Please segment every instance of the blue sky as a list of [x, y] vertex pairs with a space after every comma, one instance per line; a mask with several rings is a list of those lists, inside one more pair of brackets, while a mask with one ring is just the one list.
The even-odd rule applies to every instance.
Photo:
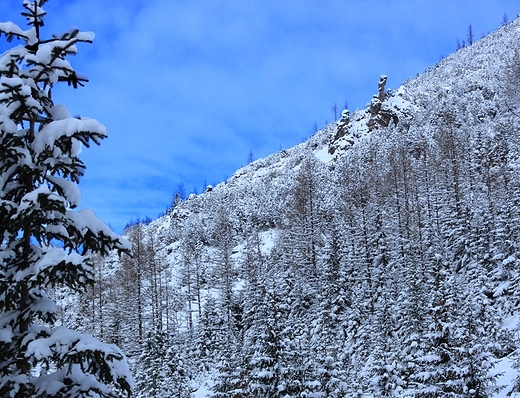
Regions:
[[[67, 104], [73, 115], [91, 116], [107, 126], [110, 137], [98, 147], [86, 149], [82, 155], [88, 169], [81, 183], [82, 206], [91, 209], [118, 232], [132, 219], [157, 216], [170, 202], [179, 184], [184, 184], [187, 193], [202, 190], [204, 184], [216, 184], [230, 177], [238, 167], [246, 164], [250, 150], [256, 159], [298, 144], [313, 133], [315, 122], [319, 128], [333, 120], [332, 106], [336, 103], [340, 112], [347, 101], [351, 111], [365, 106], [376, 91], [380, 74], [388, 75], [388, 88], [395, 88], [456, 49], [457, 40], [465, 40], [470, 23], [476, 39], [499, 27], [505, 13], [511, 21], [520, 11], [518, 0], [436, 0], [349, 1], [329, 0], [49, 0], [45, 7], [48, 13], [44, 34], [60, 33], [74, 27], [97, 33], [94, 44], [80, 46], [78, 55], [70, 60], [76, 69], [91, 79], [86, 87], [76, 90], [64, 86], [53, 93], [54, 102]], [[15, 21], [25, 28], [25, 22], [20, 15], [22, 0], [2, 0], [1, 21]], [[0, 51], [7, 49], [2, 37]]]

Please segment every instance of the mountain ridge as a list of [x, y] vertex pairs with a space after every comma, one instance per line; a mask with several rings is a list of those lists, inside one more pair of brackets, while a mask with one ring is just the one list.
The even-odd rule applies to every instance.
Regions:
[[[462, 77], [466, 79], [467, 73], [478, 72], [469, 78], [486, 83], [485, 87], [493, 83], [495, 87], [501, 87], [500, 80], [496, 74], [486, 75], [477, 73], [483, 71], [483, 60], [487, 63], [492, 59], [501, 62], [500, 68], [505, 70], [512, 65], [515, 55], [507, 50], [495, 52], [494, 54], [482, 53], [482, 49], [490, 47], [489, 42], [500, 42], [505, 36], [508, 43], [502, 43], [501, 47], [512, 47], [520, 38], [520, 19], [517, 18], [491, 33], [476, 41], [470, 46], [464, 47], [449, 55], [427, 69], [415, 78], [411, 78], [397, 89], [389, 91], [386, 105], [401, 119], [407, 119], [406, 110], [413, 105], [407, 100], [411, 95], [422, 96], [430, 96], [441, 89], [449, 91], [452, 85], [458, 88], [456, 82], [451, 80]], [[255, 167], [263, 167], [271, 161], [279, 161], [280, 157], [285, 157], [296, 148], [321, 146], [322, 150], [325, 142], [329, 141], [328, 151], [335, 146], [349, 147], [349, 143], [355, 136], [359, 137], [367, 133], [366, 125], [369, 119], [369, 103], [366, 108], [355, 110], [351, 117], [356, 123], [351, 129], [355, 131], [349, 135], [348, 139], [341, 139], [334, 141], [332, 135], [336, 128], [337, 121], [331, 123], [319, 130], [306, 141], [291, 148], [283, 150], [252, 162], [253, 166], [248, 165], [240, 168], [226, 181], [218, 184], [215, 188], [225, 185], [245, 174]], [[431, 79], [444, 82], [439, 86], [431, 88], [430, 92], [426, 91], [417, 92], [419, 87], [424, 88], [424, 79]], [[459, 58], [464, 58], [464, 64], [472, 67], [454, 68], [453, 64], [460, 65]], [[516, 38], [506, 34], [512, 31], [517, 32]], [[465, 87], [470, 91], [475, 87]], [[338, 153], [335, 158], [342, 157]], [[259, 162], [263, 166], [258, 166]]]
[[[385, 90], [386, 78], [382, 75], [375, 95], [365, 109], [343, 114], [341, 119], [325, 126], [303, 143], [255, 161], [237, 170], [228, 180], [176, 204], [166, 215], [147, 224], [132, 224], [124, 233], [134, 246], [134, 258], [115, 256], [98, 263], [99, 278], [90, 295], [74, 306], [93, 333], [118, 343], [130, 355], [137, 380], [137, 396], [149, 396], [153, 385], [172, 392], [190, 385], [193, 391], [205, 380], [213, 380], [213, 396], [336, 397], [409, 396], [497, 397], [520, 391], [520, 362], [518, 313], [520, 303], [520, 149], [517, 87], [520, 19], [516, 20], [451, 55], [396, 90]], [[507, 371], [507, 385], [500, 389], [499, 368]]]

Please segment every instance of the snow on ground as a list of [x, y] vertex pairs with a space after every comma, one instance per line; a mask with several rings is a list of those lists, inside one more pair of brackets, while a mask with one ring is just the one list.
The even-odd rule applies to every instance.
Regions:
[[499, 361], [495, 368], [496, 372], [502, 375], [498, 378], [497, 383], [498, 386], [504, 386], [500, 392], [496, 394], [494, 398], [520, 398], [520, 393], [513, 393], [509, 396], [508, 394], [510, 390], [513, 385], [514, 380], [517, 374], [515, 370], [512, 368], [513, 362], [512, 360], [506, 357]]
[[212, 379], [208, 379], [210, 380], [205, 381], [193, 395], [193, 398], [202, 398], [209, 397], [212, 393], [211, 389], [213, 385]]
[[[518, 374], [517, 370], [513, 368], [513, 361], [507, 357], [500, 360], [495, 367], [496, 374], [502, 374], [497, 381], [497, 386], [505, 386], [494, 398], [508, 398], [506, 397], [520, 398], [520, 393], [513, 393], [509, 395], [508, 394], [514, 383], [514, 379], [516, 378]], [[511, 331], [515, 330], [518, 326], [520, 321], [520, 314], [516, 314], [506, 319], [505, 319], [503, 324], [504, 328]]]
[[275, 242], [278, 237], [278, 235], [279, 231], [275, 229], [269, 229], [269, 230], [261, 232], [260, 231], [261, 246], [261, 250], [262, 254], [266, 255], [269, 254], [274, 247], [275, 246]]
[[320, 150], [316, 152], [315, 156], [321, 161], [325, 163], [329, 162], [330, 161], [334, 158], [328, 151], [328, 146], [325, 146]]

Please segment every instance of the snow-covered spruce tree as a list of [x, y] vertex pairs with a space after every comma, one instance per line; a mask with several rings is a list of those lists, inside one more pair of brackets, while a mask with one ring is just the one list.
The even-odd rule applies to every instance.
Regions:
[[81, 292], [94, 276], [90, 256], [94, 253], [106, 254], [110, 250], [128, 251], [129, 245], [115, 234], [89, 210], [74, 211], [81, 199], [77, 185], [86, 168], [78, 156], [81, 148], [106, 137], [106, 128], [94, 119], [72, 117], [64, 105], [55, 105], [50, 93], [54, 85], [62, 81], [76, 87], [86, 81], [74, 71], [65, 57], [76, 54], [76, 43], [92, 42], [93, 35], [76, 30], [44, 40], [40, 35], [45, 12], [42, 8], [46, 0], [24, 1], [24, 15], [28, 21], [29, 29], [25, 31], [12, 22], [0, 23], [0, 31], [10, 42], [14, 37], [25, 43], [7, 51], [0, 58], [0, 356], [0, 397], [116, 397], [130, 392], [132, 382], [125, 357], [116, 346], [102, 343], [90, 336], [56, 325], [56, 305], [48, 293], [54, 286], [63, 286]]
[[137, 366], [135, 389], [136, 398], [145, 398], [149, 397], [162, 398], [187, 398], [191, 397], [191, 391], [189, 385], [189, 378], [186, 369], [186, 365], [180, 357], [178, 348], [170, 340], [166, 332], [157, 331], [155, 332], [149, 332], [142, 345], [142, 349]]

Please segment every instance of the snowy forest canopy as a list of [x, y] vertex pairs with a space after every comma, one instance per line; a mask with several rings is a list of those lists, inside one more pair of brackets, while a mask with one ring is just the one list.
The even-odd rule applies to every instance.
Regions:
[[[134, 256], [99, 258], [96, 264], [96, 282], [88, 295], [75, 298], [63, 292], [62, 321], [119, 345], [129, 357], [136, 377], [136, 396], [189, 396], [205, 381], [210, 381], [212, 397], [364, 397], [397, 396], [436, 397], [491, 397], [520, 389], [516, 374], [520, 365], [518, 342], [520, 211], [520, 99], [518, 94], [520, 22], [516, 20], [447, 58], [395, 91], [385, 89], [386, 77], [381, 78], [377, 93], [365, 110], [343, 113], [340, 120], [326, 126], [303, 144], [256, 161], [237, 171], [229, 180], [198, 196], [178, 197], [169, 213], [153, 222], [131, 224], [124, 233], [134, 247]], [[507, 381], [499, 369], [507, 369]]]

